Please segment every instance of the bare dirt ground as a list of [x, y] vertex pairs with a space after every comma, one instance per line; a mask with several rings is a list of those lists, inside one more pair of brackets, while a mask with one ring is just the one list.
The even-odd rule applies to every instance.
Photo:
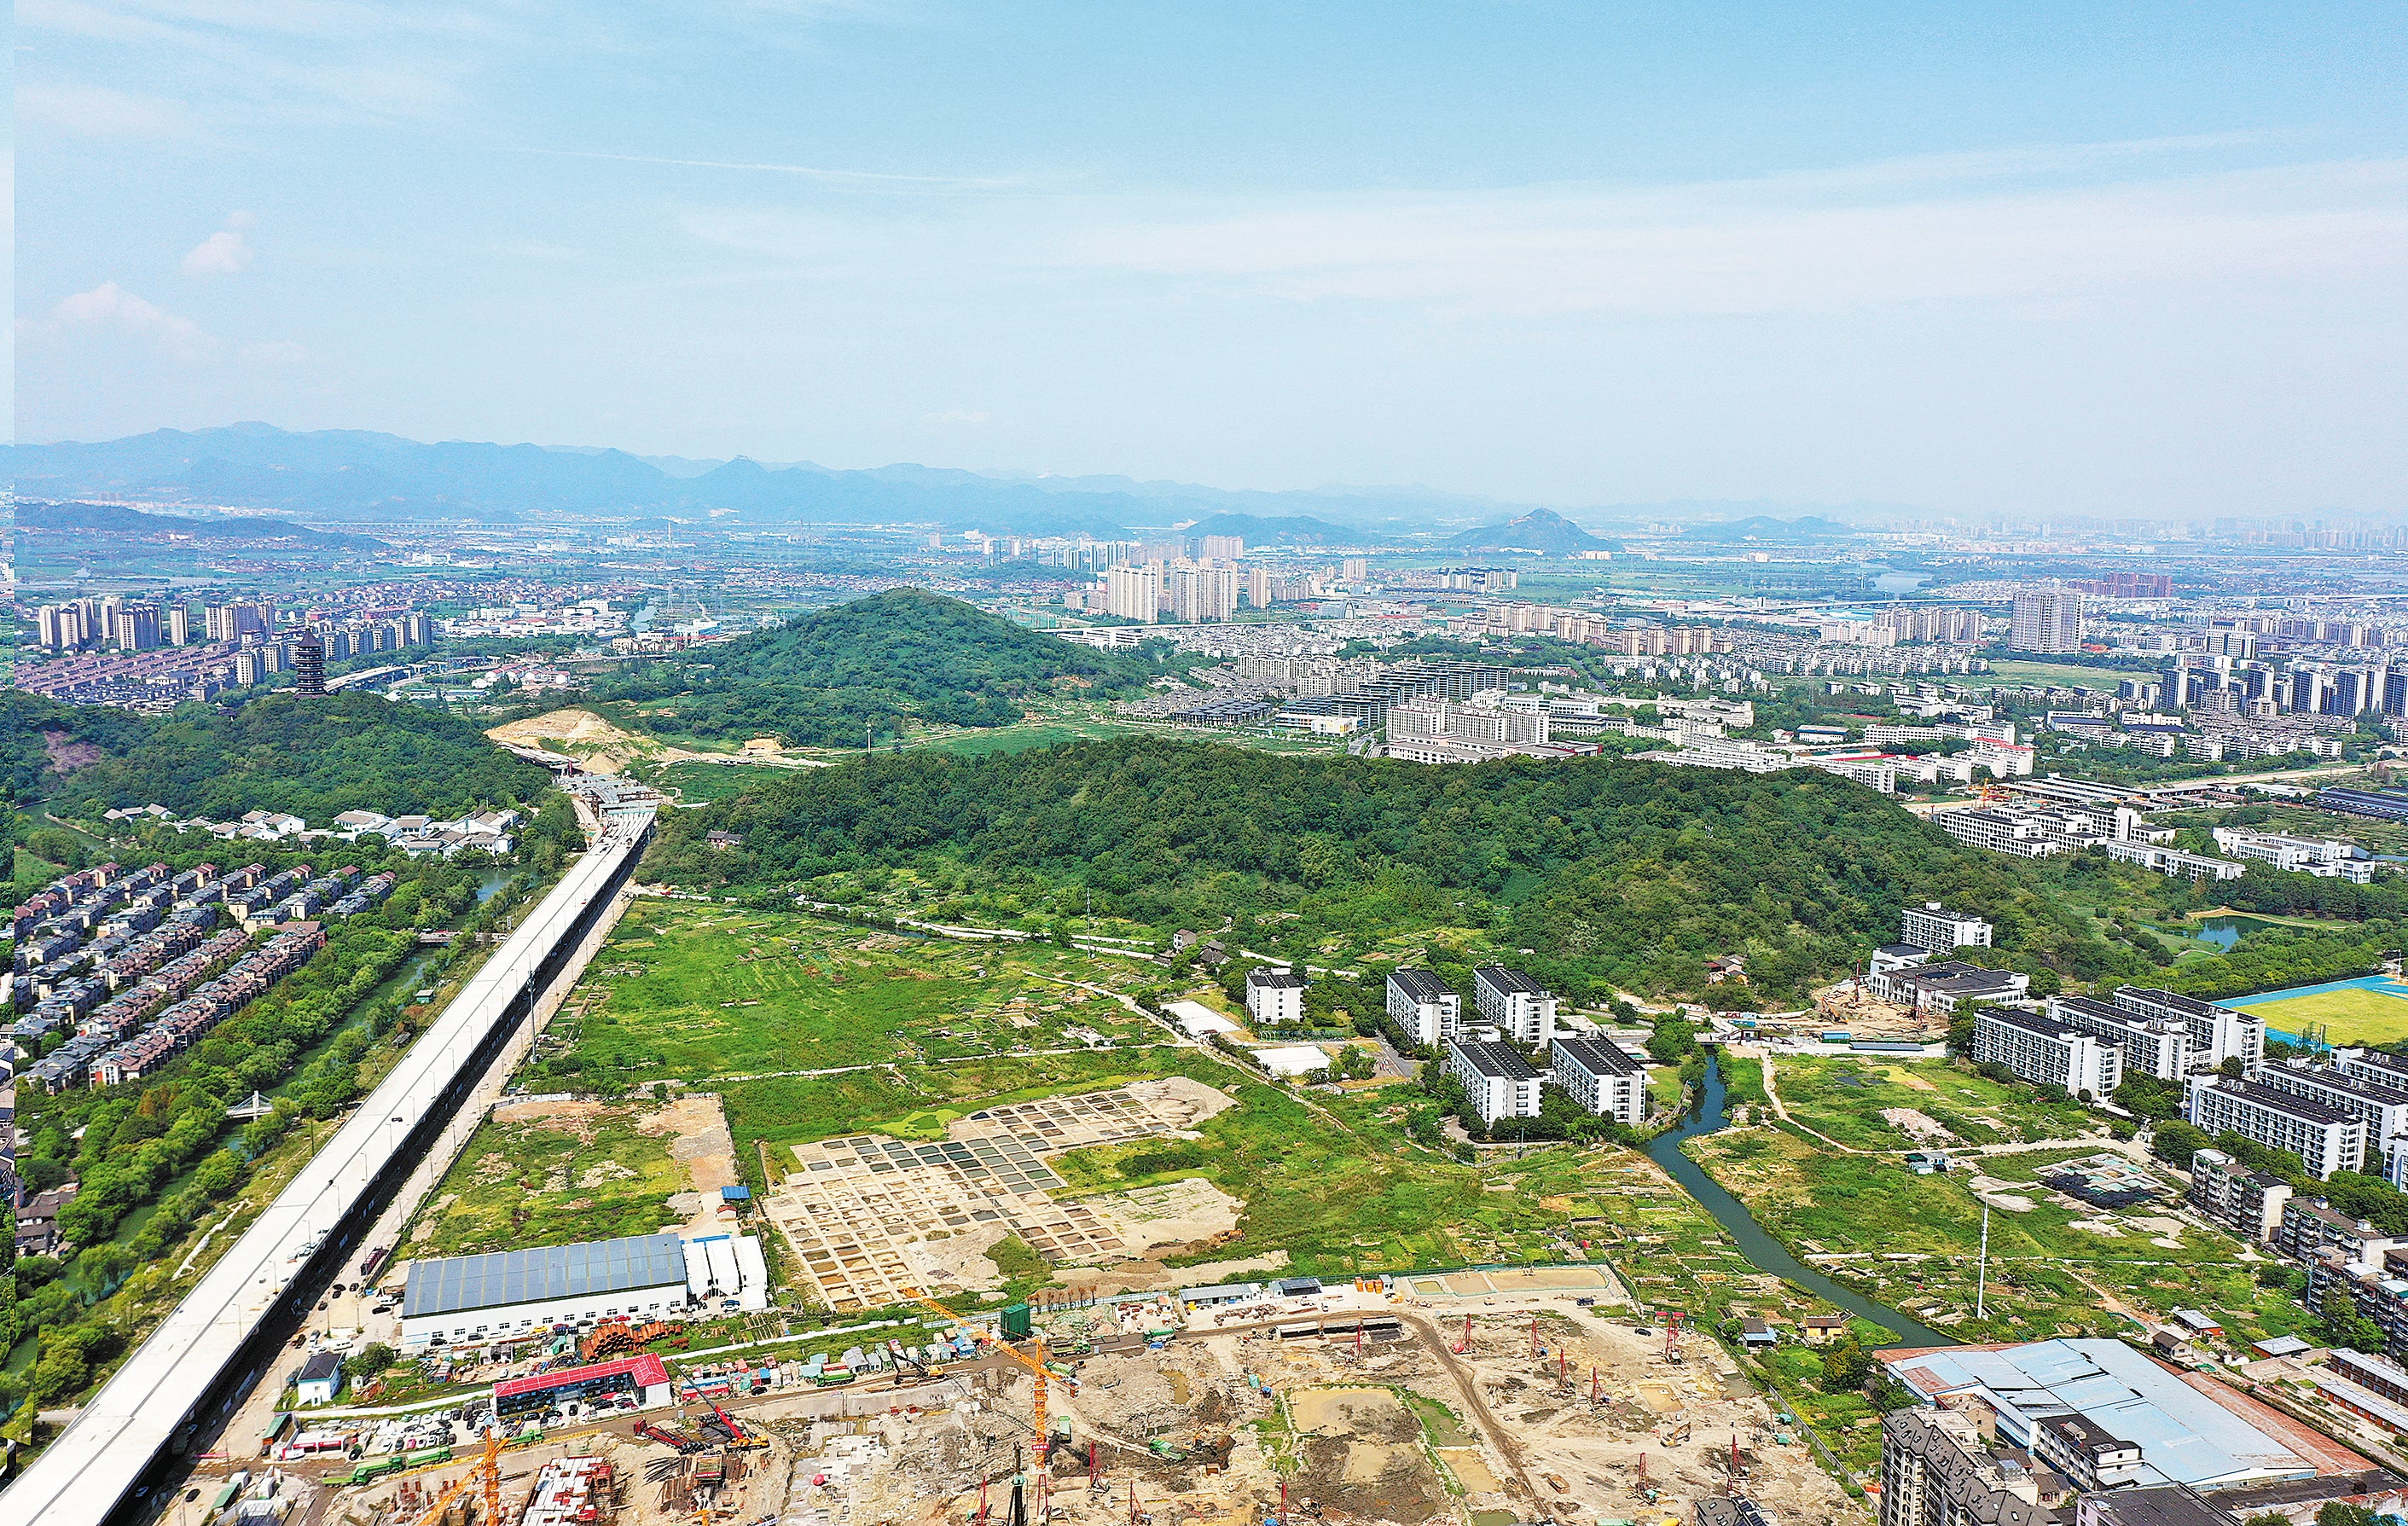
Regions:
[[1193, 1243], [1211, 1241], [1236, 1231], [1243, 1211], [1243, 1202], [1198, 1177], [1084, 1199], [1085, 1203], [1115, 1230], [1128, 1247], [1141, 1258], [1174, 1252]]
[[721, 1188], [739, 1183], [731, 1133], [718, 1095], [689, 1093], [640, 1117], [637, 1126], [643, 1133], [672, 1136], [669, 1155], [684, 1168], [690, 1189], [668, 1198], [668, 1210], [684, 1217], [681, 1231], [690, 1237], [721, 1226]]
[[580, 757], [587, 771], [605, 775], [620, 773], [632, 760], [675, 761], [694, 755], [621, 728], [590, 711], [569, 708], [492, 727], [485, 734], [497, 742], [547, 747]]

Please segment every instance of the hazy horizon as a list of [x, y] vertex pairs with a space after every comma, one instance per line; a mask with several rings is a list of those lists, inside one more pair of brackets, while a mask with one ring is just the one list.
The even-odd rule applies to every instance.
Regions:
[[238, 422], [867, 468], [905, 462], [1008, 475], [1111, 475], [1269, 493], [1381, 483], [1557, 509], [1677, 503], [1908, 506], [1965, 518], [2393, 517], [2408, 511], [2408, 149], [2396, 10], [2353, 4], [2105, 15], [2073, 5], [1927, 17], [1869, 6], [1302, 13], [1244, 7], [1156, 15], [1069, 6], [1001, 12], [903, 4], [702, 7], [691, 16], [470, 4], [444, 9], [43, 0], [19, 8], [15, 439], [95, 439]]

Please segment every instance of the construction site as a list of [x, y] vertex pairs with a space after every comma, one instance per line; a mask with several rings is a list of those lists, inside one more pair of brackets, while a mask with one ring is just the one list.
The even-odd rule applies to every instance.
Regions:
[[552, 1432], [366, 1461], [340, 1455], [242, 1481], [236, 1517], [369, 1526], [566, 1526], [574, 1521], [645, 1526], [784, 1522], [792, 1526], [998, 1526], [1351, 1521], [1488, 1526], [1544, 1519], [1649, 1526], [1692, 1521], [1698, 1500], [1744, 1496], [1785, 1526], [1831, 1526], [1866, 1518], [1710, 1338], [1654, 1313], [1559, 1290], [1456, 1298], [1417, 1296], [1377, 1280], [1287, 1299], [1269, 1291], [1211, 1308], [1188, 1308], [1168, 1295], [1004, 1315], [995, 1326], [957, 1325], [962, 1360], [896, 1360], [882, 1375], [829, 1388], [824, 1375], [715, 1400], [681, 1379], [679, 1405], [587, 1426], [553, 1416]]

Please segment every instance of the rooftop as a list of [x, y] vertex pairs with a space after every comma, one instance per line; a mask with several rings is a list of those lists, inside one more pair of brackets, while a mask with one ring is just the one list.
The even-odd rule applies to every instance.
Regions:
[[1305, 977], [1286, 970], [1257, 969], [1247, 973], [1247, 982], [1249, 988], [1266, 988], [1272, 989], [1305, 988], [1309, 984]]
[[2200, 1489], [2310, 1476], [2319, 1471], [2315, 1455], [2275, 1439], [2297, 1430], [2276, 1413], [2236, 1393], [2228, 1397], [2187, 1384], [2180, 1374], [2114, 1339], [2056, 1339], [2011, 1346], [1947, 1347], [1890, 1353], [1885, 1364], [1890, 1374], [1927, 1401], [1959, 1393], [1980, 1394], [2006, 1414], [2039, 1420], [2073, 1413], [2142, 1447], [2147, 1469], [2141, 1482], [2178, 1483]]
[[663, 1232], [605, 1241], [411, 1262], [408, 1268], [403, 1314], [405, 1318], [441, 1315], [525, 1303], [687, 1284], [686, 1263], [681, 1241], [676, 1233]]
[[1469, 1065], [1484, 1077], [1521, 1081], [1540, 1079], [1540, 1074], [1519, 1050], [1507, 1044], [1457, 1038], [1449, 1041], [1451, 1047], [1461, 1054]]
[[1644, 1068], [1617, 1044], [1610, 1041], [1559, 1036], [1553, 1041], [1555, 1050], [1593, 1075], [1635, 1075], [1642, 1073]]
[[2128, 993], [2136, 998], [2192, 1015], [2210, 1017], [2234, 1011], [2211, 1002], [2159, 988], [2147, 988], [2126, 986], [2119, 987], [2115, 994], [2119, 997]]
[[1500, 966], [1487, 966], [1477, 969], [1476, 978], [1495, 989], [1507, 993], [1544, 996], [1547, 989], [1537, 980], [1521, 971]]
[[1400, 968], [1391, 972], [1389, 982], [1416, 1002], [1440, 1000], [1453, 993], [1446, 982], [1430, 970]]
[[2255, 1105], [2322, 1125], [2346, 1124], [2357, 1120], [2350, 1115], [2320, 1102], [2252, 1081], [2227, 1080], [2214, 1081], [2200, 1090], [2234, 1097]]

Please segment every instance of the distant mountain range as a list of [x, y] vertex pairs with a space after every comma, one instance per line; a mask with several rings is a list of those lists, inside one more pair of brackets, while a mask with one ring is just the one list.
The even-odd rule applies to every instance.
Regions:
[[1584, 550], [1620, 550], [1620, 544], [1596, 536], [1552, 511], [1540, 508], [1504, 524], [1472, 529], [1453, 537], [1449, 544], [1465, 550], [1533, 552], [1544, 554], [1563, 554]]
[[1683, 532], [1687, 539], [1729, 542], [1741, 540], [1793, 542], [1847, 538], [1856, 533], [1854, 527], [1816, 516], [1808, 516], [1787, 521], [1758, 515], [1732, 522], [1692, 525]]
[[1382, 533], [1335, 525], [1312, 516], [1268, 517], [1225, 511], [1188, 525], [1181, 533], [1186, 537], [1240, 536], [1250, 546], [1317, 547], [1322, 546], [1383, 546], [1401, 544], [1398, 538]]
[[[714, 520], [727, 527], [805, 525], [905, 525], [959, 531], [1126, 538], [1151, 530], [1241, 535], [1254, 545], [1415, 545], [1559, 553], [1612, 546], [1548, 509], [1412, 486], [1335, 486], [1296, 491], [1231, 490], [1118, 476], [1042, 476], [901, 465], [849, 471], [812, 464], [636, 455], [617, 449], [423, 441], [362, 430], [296, 432], [249, 423], [194, 431], [165, 429], [116, 440], [7, 446], [11, 473], [22, 497], [60, 500], [108, 497], [150, 503], [265, 511], [314, 523], [429, 521], [504, 525], [549, 518]], [[1586, 523], [1615, 527], [1728, 518], [1690, 532], [1713, 539], [1817, 539], [1852, 532], [1816, 514], [1824, 506], [1684, 499], [1658, 504], [1604, 504], [1576, 511]], [[1887, 517], [1920, 513], [1899, 506], [1848, 505], [1842, 512]], [[1781, 521], [1773, 512], [1805, 512], [1807, 518]]]
[[185, 536], [196, 544], [373, 551], [390, 550], [388, 544], [370, 536], [323, 531], [277, 519], [249, 516], [205, 519], [144, 512], [108, 503], [20, 501], [16, 506], [16, 525], [22, 530], [92, 534], [146, 539], [164, 534]]
[[554, 515], [733, 519], [737, 524], [915, 524], [954, 530], [1129, 538], [1133, 527], [1167, 527], [1225, 517], [1254, 527], [1228, 530], [1263, 544], [1377, 543], [1380, 525], [1425, 528], [1435, 519], [1457, 522], [1501, 506], [1418, 489], [1342, 489], [1293, 493], [1240, 492], [1114, 477], [1010, 477], [911, 465], [843, 471], [803, 462], [771, 468], [747, 458], [712, 462], [676, 457], [643, 458], [617, 450], [462, 442], [428, 443], [366, 431], [290, 432], [257, 423], [194, 431], [163, 430], [106, 442], [15, 445], [7, 453], [20, 494], [61, 499], [104, 496], [163, 503], [270, 510], [320, 520], [510, 523]]

